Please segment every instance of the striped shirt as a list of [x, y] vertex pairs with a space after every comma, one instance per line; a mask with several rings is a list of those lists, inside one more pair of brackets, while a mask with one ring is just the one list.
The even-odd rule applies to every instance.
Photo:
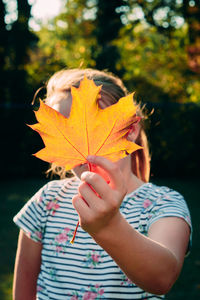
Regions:
[[[41, 268], [37, 282], [37, 299], [42, 300], [52, 299], [62, 300], [66, 299], [75, 300], [110, 299], [161, 299], [165, 297], [149, 294], [130, 281], [108, 254], [93, 240], [89, 234], [79, 226], [74, 244], [70, 243], [75, 228], [78, 220], [78, 216], [72, 204], [71, 199], [77, 192], [80, 181], [78, 178], [51, 181], [38, 191], [26, 204], [14, 218], [14, 222], [34, 241], [42, 243], [42, 259]], [[147, 235], [150, 225], [160, 218], [172, 216], [183, 218], [190, 225], [190, 215], [186, 204], [182, 196], [177, 192], [166, 187], [159, 187], [151, 183], [145, 183], [136, 190], [126, 196], [121, 204], [120, 211], [130, 224], [138, 231], [142, 234]]]

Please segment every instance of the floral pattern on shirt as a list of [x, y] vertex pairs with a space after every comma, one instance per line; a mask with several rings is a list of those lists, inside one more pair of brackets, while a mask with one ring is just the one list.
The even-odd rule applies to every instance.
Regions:
[[51, 277], [52, 280], [56, 281], [57, 280], [56, 275], [56, 270], [53, 268], [52, 267], [49, 271], [49, 273]]
[[[43, 234], [43, 230], [41, 229], [35, 229], [35, 228], [31, 231], [26, 231], [27, 236], [36, 242], [41, 242], [42, 240]], [[22, 214], [21, 218], [26, 220], [26, 219], [25, 215]]]
[[72, 244], [70, 242], [73, 236], [72, 230], [70, 228], [66, 227], [58, 232], [54, 238], [53, 242], [50, 243], [54, 246], [54, 247], [56, 255], [58, 255], [60, 253], [64, 254], [66, 251], [66, 247]]
[[42, 238], [42, 232], [38, 230], [35, 231], [31, 233], [30, 231], [29, 236], [30, 238], [37, 242], [41, 242]]
[[[141, 299], [146, 300], [149, 298], [148, 295], [149, 294], [145, 292], [142, 296], [141, 294]], [[161, 297], [163, 298], [162, 295]]]
[[143, 202], [143, 206], [142, 204], [143, 208], [142, 210], [143, 214], [145, 211], [147, 214], [147, 219], [151, 219], [151, 218], [164, 213], [164, 210], [163, 209], [155, 210], [156, 204], [157, 206], [157, 201], [153, 201], [147, 198]]
[[148, 208], [151, 204], [152, 206], [152, 201], [148, 199], [145, 199], [143, 203], [143, 208]]
[[124, 274], [122, 274], [121, 279], [122, 280], [120, 284], [122, 286], [133, 286], [134, 285], [132, 281]]
[[42, 292], [44, 288], [42, 286], [38, 285], [37, 286], [37, 292]]
[[54, 200], [49, 201], [46, 206], [47, 212], [48, 210], [51, 215], [52, 213], [52, 216], [55, 215], [56, 212], [59, 208], [60, 207], [58, 203], [57, 204], [58, 200], [56, 199], [52, 199]]
[[100, 251], [98, 252], [94, 250], [92, 252], [88, 252], [85, 259], [84, 258], [84, 263], [87, 267], [92, 268], [94, 268], [98, 266], [102, 261], [103, 256], [102, 255]]
[[87, 290], [83, 289], [82, 290], [80, 293], [76, 292], [71, 293], [69, 294], [70, 298], [70, 300], [96, 300], [105, 299], [104, 295], [103, 297], [104, 291], [104, 289], [100, 287], [102, 286], [98, 284], [94, 285], [96, 286], [89, 285]]

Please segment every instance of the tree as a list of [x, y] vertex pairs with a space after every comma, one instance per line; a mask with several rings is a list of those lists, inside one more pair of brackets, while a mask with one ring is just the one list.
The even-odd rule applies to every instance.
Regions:
[[121, 55], [121, 59], [119, 63], [119, 68], [124, 68], [126, 71], [123, 78], [129, 90], [137, 90], [136, 96], [142, 101], [163, 102], [188, 102], [187, 87], [189, 84], [187, 73], [187, 56], [183, 45], [185, 44], [185, 29], [181, 29], [174, 31], [170, 38], [158, 32], [156, 28], [145, 25], [138, 24], [134, 29], [130, 30], [131, 25], [126, 25], [121, 32], [119, 37], [116, 42]]
[[187, 49], [188, 59], [188, 66], [192, 72], [200, 73], [200, 8], [200, 0], [184, 0], [180, 1], [176, 0], [153, 0], [149, 1], [135, 0], [123, 1], [126, 3], [124, 11], [125, 11], [124, 15], [123, 15], [125, 22], [130, 23], [134, 26], [143, 19], [150, 25], [156, 28], [159, 33], [166, 35], [170, 37], [176, 29], [181, 27], [183, 24], [187, 24], [188, 31], [189, 45]]
[[0, 3], [0, 79], [1, 77], [0, 84], [0, 90], [1, 100], [6, 100], [6, 78], [5, 74], [6, 70], [6, 59], [8, 47], [8, 33], [6, 29], [6, 25], [4, 20], [5, 12], [6, 14], [5, 6], [4, 2], [1, 0]]
[[27, 83], [28, 82], [27, 73], [25, 69], [25, 64], [29, 61], [29, 56], [28, 52], [30, 48], [33, 48], [37, 40], [36, 35], [30, 31], [28, 23], [29, 23], [30, 14], [31, 6], [28, 2], [28, 0], [17, 0], [17, 20], [7, 26], [5, 22], [5, 16], [8, 12], [6, 11], [6, 7], [3, 1], [0, 2], [1, 19], [0, 34], [0, 59], [1, 69], [3, 72], [2, 76], [3, 80], [3, 84], [1, 88], [2, 92], [1, 95], [5, 103], [25, 103], [30, 95], [30, 88]]
[[96, 7], [97, 11], [96, 18], [94, 22], [95, 26], [93, 33], [97, 41], [97, 43], [93, 49], [92, 54], [93, 52], [93, 57], [96, 62], [96, 67], [99, 69], [107, 69], [121, 76], [124, 70], [119, 70], [115, 67], [117, 63], [120, 58], [120, 54], [116, 45], [112, 43], [118, 36], [120, 30], [123, 26], [120, 16], [121, 16], [122, 12], [116, 10], [124, 4], [124, 0], [115, 0], [109, 1], [103, 0], [105, 1], [98, 1]]
[[184, 17], [188, 25], [188, 30], [189, 40], [190, 42], [188, 48], [188, 64], [191, 70], [196, 73], [200, 74], [200, 1], [196, 0], [196, 1], [183, 0], [183, 9]]
[[[87, 67], [95, 67], [99, 69], [108, 69], [123, 78], [130, 90], [135, 89], [140, 98], [144, 100], [163, 102], [186, 102], [190, 101], [199, 102], [200, 86], [196, 73], [197, 69], [191, 68], [191, 60], [188, 56], [189, 50], [193, 53], [198, 53], [192, 45], [191, 35], [189, 31], [189, 19], [184, 11], [184, 1], [170, 0], [157, 1], [123, 0], [100, 1], [94, 0], [67, 0], [64, 11], [40, 30], [37, 34], [39, 38], [38, 51], [31, 51], [31, 63], [26, 68], [32, 79], [31, 84], [41, 86], [41, 82], [48, 78], [50, 74], [64, 67], [70, 68], [82, 66]], [[190, 0], [188, 9], [195, 7]], [[196, 12], [192, 17], [198, 23]], [[196, 34], [194, 40], [198, 40]]]
[[30, 51], [31, 63], [26, 66], [27, 72], [29, 73], [31, 80], [31, 84], [34, 86], [40, 87], [49, 77], [51, 75], [62, 68], [73, 68], [82, 66], [87, 67], [95, 67], [95, 62], [92, 58], [92, 45], [96, 45], [96, 41], [92, 34], [94, 27], [92, 20], [91, 7], [86, 6], [86, 0], [67, 0], [64, 11], [44, 25], [41, 28], [37, 33], [39, 39], [38, 44], [38, 49], [35, 51]]
[[58, 16], [52, 20], [37, 33], [40, 40], [38, 45], [40, 49], [35, 53], [31, 53], [32, 61], [32, 65], [27, 66], [28, 72], [32, 74], [34, 82], [40, 82], [38, 74], [33, 69], [40, 69], [40, 74], [43, 74], [43, 78], [46, 78], [47, 74], [51, 74], [59, 69], [63, 67], [78, 67], [82, 65], [85, 67], [95, 67], [99, 69], [107, 69], [119, 75], [122, 75], [123, 71], [116, 68], [117, 62], [120, 58], [120, 54], [115, 44], [113, 43], [123, 25], [120, 18], [121, 13], [117, 13], [117, 9], [123, 2], [123, 0], [102, 1], [88, 0], [67, 0], [64, 11]]

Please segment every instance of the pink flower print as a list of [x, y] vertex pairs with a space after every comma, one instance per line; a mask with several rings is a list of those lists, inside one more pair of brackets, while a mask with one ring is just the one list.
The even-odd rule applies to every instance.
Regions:
[[78, 300], [78, 296], [74, 295], [69, 299], [72, 300]]
[[56, 246], [56, 252], [62, 252], [63, 250], [63, 248], [59, 246]]
[[40, 231], [36, 231], [32, 233], [30, 233], [29, 237], [36, 241], [39, 241], [39, 243], [42, 239], [42, 233]]
[[72, 237], [72, 234], [71, 229], [67, 228], [62, 228], [64, 229], [59, 230], [59, 232], [55, 235], [54, 240], [50, 243], [53, 244], [55, 251], [56, 254], [60, 253], [65, 254], [65, 247], [68, 247], [70, 245], [70, 241]]
[[127, 277], [126, 281], [128, 285], [132, 285], [132, 281], [128, 278]]
[[43, 289], [39, 284], [37, 287], [37, 292], [39, 292], [43, 290]]
[[53, 200], [51, 201], [47, 204], [46, 209], [51, 211], [52, 213], [52, 215], [54, 215], [57, 209], [60, 207], [58, 203], [57, 205], [57, 200]]
[[105, 294], [104, 293], [104, 289], [101, 289], [97, 292], [101, 295]]
[[50, 210], [54, 207], [55, 203], [56, 202], [52, 201], [48, 203], [46, 208], [48, 209], [46, 210]]
[[98, 254], [92, 254], [91, 257], [94, 263], [95, 261], [96, 263], [99, 262], [100, 258], [100, 255]]
[[153, 203], [148, 199], [146, 199], [143, 203], [143, 207], [146, 208], [147, 208]]
[[71, 230], [70, 228], [66, 227], [65, 229], [64, 227], [64, 232], [67, 233]]
[[83, 300], [92, 300], [96, 299], [97, 295], [97, 293], [89, 291], [90, 292], [86, 292], [83, 297]]
[[55, 238], [55, 242], [56, 241], [61, 244], [67, 242], [68, 241], [68, 237], [66, 233], [64, 232], [62, 233], [61, 233]]
[[101, 252], [97, 253], [94, 249], [92, 252], [90, 252], [87, 254], [85, 259], [84, 260], [84, 265], [85, 263], [88, 267], [93, 268], [98, 266], [102, 261], [102, 257]]
[[42, 239], [42, 233], [38, 231], [35, 232], [36, 237], [40, 240]]
[[132, 286], [133, 284], [131, 280], [124, 274], [122, 276], [122, 280], [120, 285], [123, 286]]

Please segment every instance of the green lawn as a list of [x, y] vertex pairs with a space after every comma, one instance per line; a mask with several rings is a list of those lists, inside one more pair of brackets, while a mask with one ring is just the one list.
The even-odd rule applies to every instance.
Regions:
[[[0, 186], [1, 193], [0, 208], [1, 213], [0, 224], [0, 253], [1, 257], [0, 264], [0, 299], [5, 300], [11, 300], [12, 281], [12, 277], [18, 234], [18, 230], [12, 221], [13, 217], [28, 199], [32, 195], [47, 181], [43, 180], [35, 180], [31, 179], [29, 180], [1, 181]], [[198, 195], [199, 195], [199, 180], [184, 180], [169, 179], [165, 180], [152, 180], [156, 183], [174, 188], [183, 194], [186, 199], [191, 212], [193, 224], [193, 245], [191, 253], [186, 259], [182, 272], [179, 278], [173, 288], [168, 295], [166, 299], [172, 299], [176, 300], [185, 299], [195, 300], [200, 299], [200, 224], [199, 220], [200, 202]]]

